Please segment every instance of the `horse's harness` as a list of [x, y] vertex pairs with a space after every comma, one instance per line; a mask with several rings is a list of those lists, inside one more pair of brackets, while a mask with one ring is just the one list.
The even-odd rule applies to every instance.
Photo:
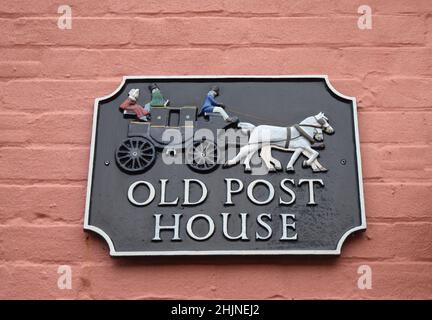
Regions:
[[[287, 127], [287, 133], [286, 146], [284, 147], [288, 148], [291, 139], [295, 139], [299, 137], [303, 137], [308, 140], [311, 144], [315, 144], [315, 138], [309, 135], [302, 127], [310, 127], [321, 130], [324, 126], [325, 129], [328, 125], [323, 118], [318, 119], [314, 116], [315, 120], [319, 123], [319, 125], [309, 124], [295, 124], [293, 127], [299, 132], [299, 136], [292, 138], [291, 135], [291, 127]], [[320, 131], [316, 130], [315, 133], [318, 131], [318, 132]]]

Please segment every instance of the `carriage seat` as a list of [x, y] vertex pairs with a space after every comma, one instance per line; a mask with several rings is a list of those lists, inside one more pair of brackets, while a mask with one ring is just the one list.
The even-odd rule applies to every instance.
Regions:
[[134, 111], [125, 109], [123, 111], [122, 109], [123, 117], [126, 119], [135, 119], [136, 117], [136, 113]]
[[[164, 104], [153, 105], [150, 107], [155, 107], [159, 108], [164, 107], [168, 107], [170, 103], [170, 100], [166, 100]], [[146, 104], [147, 105], [150, 103]]]
[[123, 109], [123, 114], [125, 117], [129, 117], [130, 116], [134, 117], [136, 114], [134, 111], [125, 109], [124, 111]]

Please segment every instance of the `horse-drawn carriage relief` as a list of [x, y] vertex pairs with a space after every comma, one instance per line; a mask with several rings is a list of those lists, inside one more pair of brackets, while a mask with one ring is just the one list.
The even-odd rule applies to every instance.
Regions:
[[[164, 99], [157, 84], [149, 86], [152, 92], [152, 101], [143, 107], [137, 103], [139, 95], [139, 89], [131, 89], [128, 97], [120, 107], [125, 119], [131, 119], [128, 127], [127, 138], [120, 143], [115, 153], [116, 162], [121, 169], [129, 174], [142, 173], [150, 169], [156, 160], [158, 152], [165, 152], [174, 156], [180, 151], [189, 160], [185, 162], [190, 169], [202, 173], [211, 172], [220, 165], [219, 150], [217, 143], [217, 138], [221, 131], [231, 128], [239, 131], [248, 137], [247, 143], [237, 144], [233, 147], [240, 147], [238, 154], [233, 158], [222, 162], [225, 169], [240, 162], [244, 165], [245, 172], [252, 172], [250, 163], [253, 156], [258, 154], [263, 164], [269, 172], [283, 170], [281, 162], [273, 157], [271, 153], [272, 149], [294, 152], [286, 167], [286, 172], [294, 172], [294, 165], [297, 159], [302, 155], [306, 158], [302, 164], [304, 168], [309, 167], [315, 172], [324, 172], [328, 170], [318, 161], [319, 153], [316, 149], [324, 149], [324, 138], [323, 133], [334, 134], [334, 129], [329, 125], [329, 120], [323, 112], [307, 117], [295, 125], [286, 127], [269, 125], [255, 125], [248, 122], [239, 122], [237, 117], [231, 117], [226, 113], [224, 105], [214, 99], [219, 93], [219, 88], [215, 85], [210, 90], [200, 112], [197, 106], [188, 106], [176, 107], [168, 106], [169, 100]], [[175, 143], [163, 137], [167, 130], [175, 130], [179, 132], [182, 138]], [[194, 139], [194, 132], [201, 129], [208, 129], [212, 132], [211, 137]], [[192, 130], [192, 134], [186, 137], [185, 132], [188, 128]], [[157, 104], [153, 104], [155, 91], [158, 96]]]

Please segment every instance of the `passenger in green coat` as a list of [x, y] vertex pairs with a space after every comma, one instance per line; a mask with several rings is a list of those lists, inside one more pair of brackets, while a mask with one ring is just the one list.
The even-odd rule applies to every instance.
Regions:
[[166, 100], [163, 96], [160, 89], [157, 85], [158, 84], [152, 84], [148, 87], [151, 93], [151, 101], [145, 105], [145, 109], [150, 113], [151, 113], [151, 108], [154, 107], [166, 107], [168, 104], [169, 100]]

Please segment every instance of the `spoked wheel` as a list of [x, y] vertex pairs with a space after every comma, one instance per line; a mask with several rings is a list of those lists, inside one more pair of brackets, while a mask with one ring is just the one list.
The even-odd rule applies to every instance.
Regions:
[[117, 149], [115, 154], [117, 163], [120, 168], [125, 171], [129, 173], [138, 173], [143, 172], [151, 167], [154, 162], [156, 158], [156, 151], [154, 146], [152, 142], [146, 138], [136, 137], [132, 137], [134, 138], [129, 138], [123, 141]]
[[217, 146], [213, 141], [206, 140], [194, 142], [192, 147], [186, 152], [188, 166], [193, 170], [197, 172], [204, 173], [209, 172], [217, 168], [218, 164], [218, 151]]

